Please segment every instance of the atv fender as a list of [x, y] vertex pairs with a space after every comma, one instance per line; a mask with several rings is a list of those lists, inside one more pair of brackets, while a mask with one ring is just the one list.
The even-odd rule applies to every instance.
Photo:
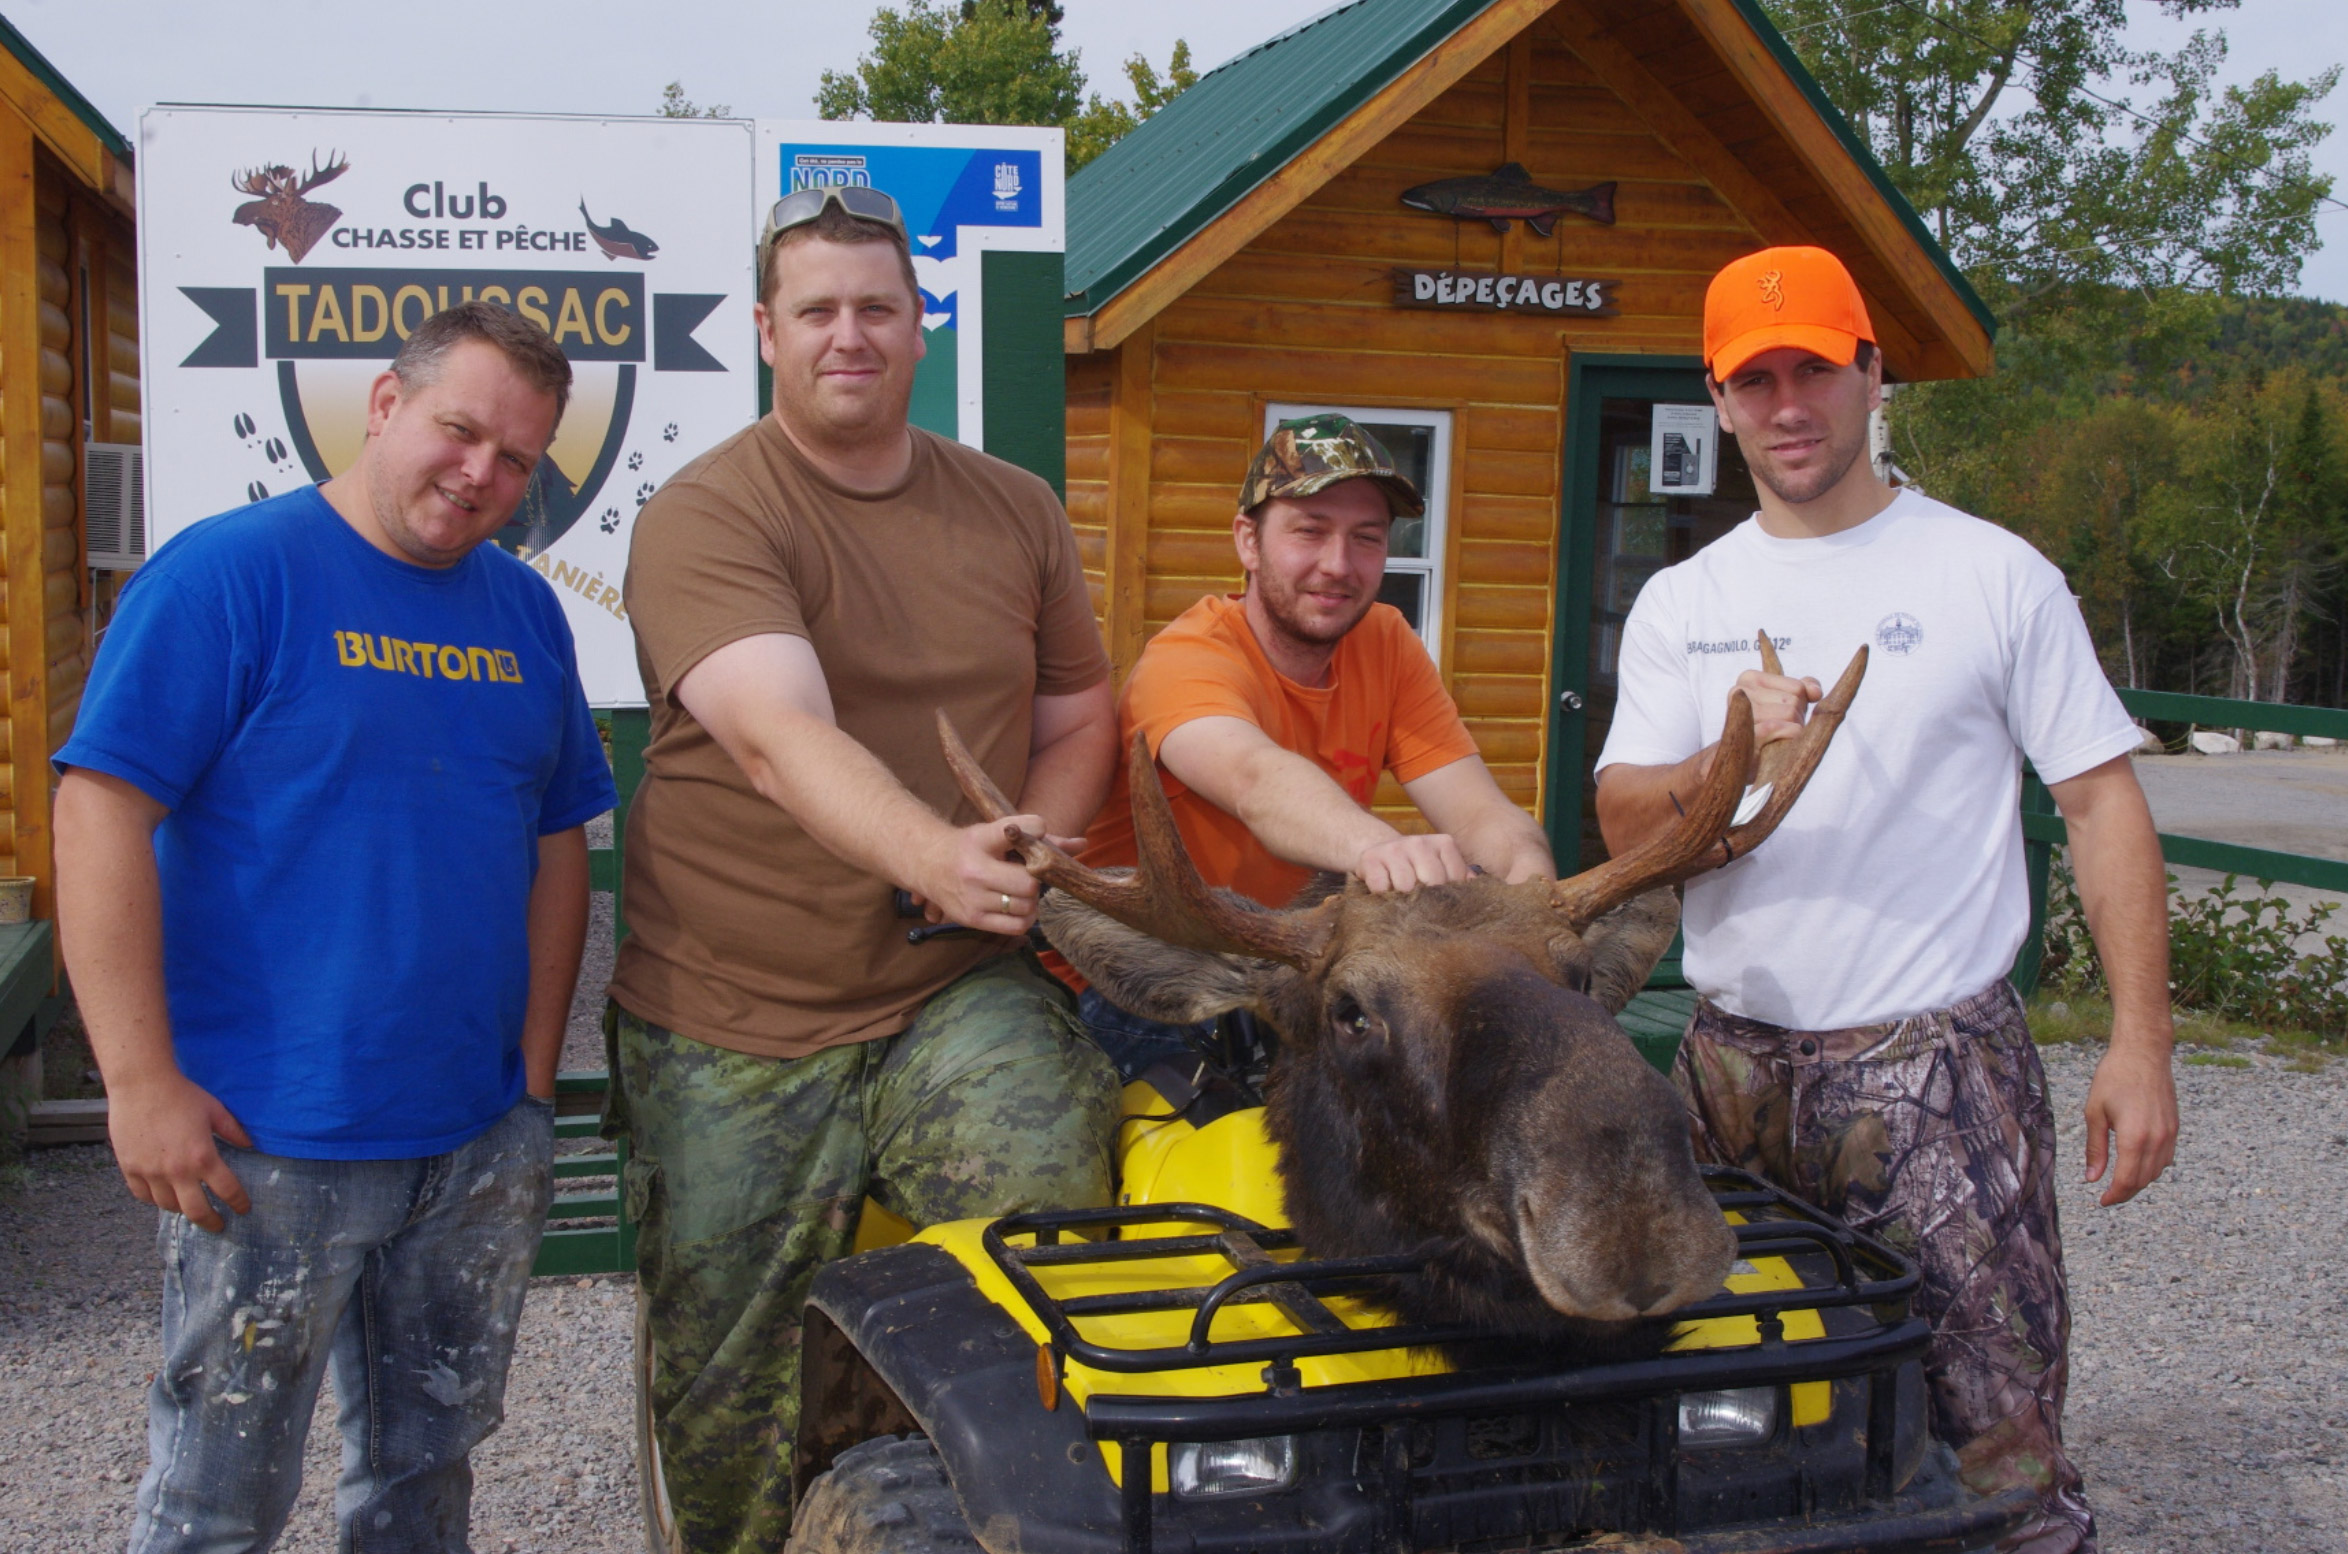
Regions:
[[802, 1332], [802, 1409], [794, 1448], [793, 1491], [797, 1500], [843, 1450], [879, 1435], [919, 1430], [937, 1447], [971, 1530], [991, 1554], [1090, 1554], [1123, 1544], [1119, 1494], [1087, 1432], [1084, 1411], [1063, 1400], [1055, 1410], [1044, 1407], [1037, 1384], [1037, 1342], [990, 1300], [954, 1256], [933, 1245], [910, 1242], [826, 1264], [812, 1284]]

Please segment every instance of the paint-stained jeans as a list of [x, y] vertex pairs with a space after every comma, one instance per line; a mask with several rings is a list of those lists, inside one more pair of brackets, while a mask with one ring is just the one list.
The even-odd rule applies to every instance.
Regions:
[[2002, 981], [1951, 1008], [1881, 1025], [1833, 1031], [1791, 1031], [1732, 1015], [1700, 1001], [1672, 1075], [1690, 1108], [1699, 1159], [1749, 1169], [1898, 1247], [1919, 1263], [1923, 1284], [1913, 1306], [1935, 1329], [1926, 1361], [1935, 1435], [1956, 1450], [1965, 1483], [1980, 1494], [2027, 1484], [2043, 1495], [2044, 1514], [2000, 1545], [2009, 1554], [2094, 1554], [2095, 1523], [2059, 1434], [2067, 1378], [2068, 1302], [2057, 1221], [2055, 1133], [2043, 1070], [2014, 990]]
[[626, 1183], [653, 1348], [649, 1397], [663, 1478], [683, 1546], [698, 1554], [771, 1554], [788, 1534], [802, 1307], [816, 1269], [850, 1250], [866, 1196], [919, 1225], [1047, 1207], [1094, 1207], [1109, 1202], [1118, 1081], [1109, 1060], [1084, 1037], [1065, 990], [1019, 956], [987, 961], [933, 996], [905, 1032], [789, 1060], [759, 1058], [694, 1042], [609, 1005], [605, 1021], [616, 1077], [606, 1132], [631, 1141]]
[[332, 1363], [344, 1450], [335, 1501], [341, 1551], [460, 1554], [469, 1549], [470, 1451], [500, 1424], [508, 1363], [551, 1193], [553, 1105], [527, 1097], [483, 1134], [447, 1154], [415, 1159], [356, 1161], [299, 1159], [220, 1145], [253, 1205], [215, 1235], [175, 1215], [162, 1215], [164, 1362], [149, 1393], [150, 1467], [138, 1491], [130, 1554], [243, 1554], [270, 1548], [282, 1531], [300, 1486], [303, 1449], [322, 1377]]

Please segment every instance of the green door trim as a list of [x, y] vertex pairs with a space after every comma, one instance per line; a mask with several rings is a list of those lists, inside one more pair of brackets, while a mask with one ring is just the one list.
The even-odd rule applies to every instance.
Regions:
[[1693, 374], [1700, 380], [1704, 361], [1693, 355], [1574, 354], [1568, 358], [1565, 457], [1553, 621], [1552, 703], [1549, 707], [1544, 817], [1559, 873], [1569, 875], [1581, 868], [1581, 775], [1586, 752], [1586, 716], [1577, 702], [1588, 690], [1589, 623], [1594, 591], [1599, 405], [1607, 396], [1685, 400]]

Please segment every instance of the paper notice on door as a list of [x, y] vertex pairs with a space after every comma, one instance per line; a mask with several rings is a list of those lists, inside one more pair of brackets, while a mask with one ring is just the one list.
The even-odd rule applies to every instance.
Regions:
[[1713, 405], [1656, 403], [1652, 408], [1649, 490], [1657, 496], [1707, 496], [1713, 493], [1716, 479], [1719, 427]]

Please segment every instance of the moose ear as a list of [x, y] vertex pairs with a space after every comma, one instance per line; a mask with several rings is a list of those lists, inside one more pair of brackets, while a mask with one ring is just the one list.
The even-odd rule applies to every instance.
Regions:
[[1046, 891], [1039, 912], [1040, 925], [1051, 944], [1111, 1002], [1136, 1015], [1173, 1024], [1194, 1024], [1238, 1008], [1261, 1008], [1268, 983], [1296, 973], [1278, 964], [1235, 955], [1198, 951], [1169, 944], [1127, 926], [1084, 904], [1064, 890]]
[[1679, 924], [1679, 902], [1673, 889], [1664, 887], [1644, 892], [1601, 916], [1584, 931], [1583, 938], [1591, 963], [1590, 995], [1611, 1013], [1619, 1013], [1642, 986], [1670, 944]]

